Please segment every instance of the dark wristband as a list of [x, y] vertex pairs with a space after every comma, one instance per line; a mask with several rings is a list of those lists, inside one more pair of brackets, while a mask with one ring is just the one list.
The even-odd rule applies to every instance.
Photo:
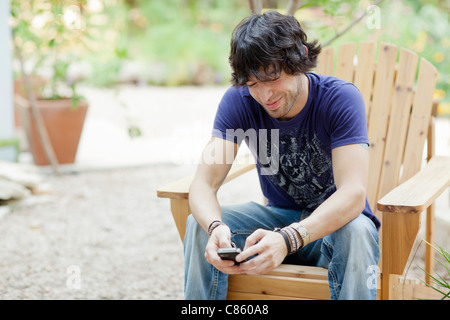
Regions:
[[281, 228], [275, 228], [273, 231], [281, 234], [283, 237], [285, 241], [287, 249], [287, 253], [290, 254], [292, 249], [291, 246], [288, 236]]
[[214, 229], [221, 225], [226, 225], [225, 223], [219, 220], [215, 220], [211, 222], [208, 228], [207, 233], [208, 231], [208, 236], [210, 237]]

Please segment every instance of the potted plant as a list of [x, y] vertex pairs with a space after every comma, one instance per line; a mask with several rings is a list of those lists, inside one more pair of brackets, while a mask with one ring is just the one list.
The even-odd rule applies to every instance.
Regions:
[[[85, 27], [82, 23], [83, 2], [69, 5], [65, 1], [55, 0], [48, 1], [41, 0], [27, 1], [11, 0], [11, 21], [13, 32], [13, 43], [17, 59], [21, 65], [22, 69], [16, 78], [15, 93], [28, 101], [24, 119], [28, 118], [27, 124], [22, 123], [26, 128], [30, 150], [37, 165], [46, 165], [50, 164], [49, 156], [37, 120], [36, 114], [31, 111], [34, 104], [38, 110], [54, 156], [59, 164], [74, 163], [79, 141], [88, 107], [87, 103], [77, 92], [77, 81], [71, 77], [68, 71], [79, 56], [80, 41], [85, 32]], [[27, 82], [32, 95], [26, 89]], [[26, 67], [32, 71], [25, 71]]]

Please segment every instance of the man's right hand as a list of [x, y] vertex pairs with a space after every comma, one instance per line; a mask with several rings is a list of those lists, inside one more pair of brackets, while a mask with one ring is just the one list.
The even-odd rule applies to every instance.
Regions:
[[234, 263], [236, 262], [229, 260], [223, 260], [218, 256], [217, 251], [220, 248], [231, 248], [231, 232], [228, 226], [224, 225], [220, 225], [214, 229], [212, 233], [206, 246], [205, 253], [205, 257], [209, 263], [215, 267], [222, 272], [229, 274], [234, 274], [239, 273], [239, 266]]

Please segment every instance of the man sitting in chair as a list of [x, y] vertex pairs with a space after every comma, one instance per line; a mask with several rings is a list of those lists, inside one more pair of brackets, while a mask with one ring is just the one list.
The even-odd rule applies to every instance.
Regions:
[[[205, 150], [190, 189], [190, 205], [192, 212], [187, 221], [185, 241], [185, 299], [226, 299], [228, 274], [263, 274], [279, 266], [281, 262], [324, 267], [328, 269], [331, 299], [376, 299], [376, 285], [367, 281], [379, 260], [378, 232], [379, 224], [366, 199], [366, 187], [368, 176], [368, 143], [365, 106], [359, 91], [353, 84], [331, 77], [311, 73], [321, 49], [316, 41], [308, 43], [306, 35], [295, 18], [271, 11], [261, 15], [253, 15], [243, 20], [233, 31], [229, 61], [232, 68], [232, 85], [224, 95], [217, 110], [212, 137]], [[220, 206], [216, 194], [229, 171], [242, 139], [246, 141], [255, 157], [262, 191], [268, 202], [265, 206], [253, 202], [230, 206]], [[229, 248], [234, 245], [242, 250], [235, 261], [221, 259], [217, 252], [219, 248]]]

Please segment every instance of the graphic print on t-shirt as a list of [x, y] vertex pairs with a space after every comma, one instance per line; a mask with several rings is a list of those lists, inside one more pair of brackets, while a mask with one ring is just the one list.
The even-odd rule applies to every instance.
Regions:
[[[294, 130], [289, 130], [279, 136], [279, 170], [274, 174], [267, 176], [274, 184], [278, 186], [298, 204], [306, 209], [313, 210], [316, 208], [334, 192], [336, 188], [333, 180], [331, 159], [328, 153], [324, 150], [323, 146], [318, 137], [314, 133], [311, 138], [306, 132], [300, 132], [295, 134]], [[276, 143], [270, 146], [268, 141], [267, 149], [267, 153], [270, 157], [271, 151]]]

